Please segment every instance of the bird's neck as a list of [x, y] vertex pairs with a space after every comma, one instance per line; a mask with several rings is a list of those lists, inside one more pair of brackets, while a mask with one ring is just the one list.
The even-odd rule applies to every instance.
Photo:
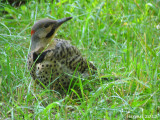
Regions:
[[44, 51], [47, 50], [51, 45], [52, 47], [51, 41], [53, 43], [55, 43], [50, 40], [52, 39], [48, 39], [46, 40], [41, 40], [35, 41], [37, 40], [31, 40], [31, 51], [38, 52], [40, 53], [41, 52], [44, 50]]

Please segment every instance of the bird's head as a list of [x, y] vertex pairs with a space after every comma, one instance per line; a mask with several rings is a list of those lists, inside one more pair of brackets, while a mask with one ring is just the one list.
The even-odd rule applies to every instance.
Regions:
[[45, 48], [46, 46], [52, 39], [55, 35], [59, 27], [65, 22], [71, 19], [73, 17], [66, 17], [68, 18], [58, 19], [60, 20], [44, 19], [40, 20], [35, 23], [32, 28], [31, 33], [31, 51], [37, 48], [38, 47], [43, 47]]

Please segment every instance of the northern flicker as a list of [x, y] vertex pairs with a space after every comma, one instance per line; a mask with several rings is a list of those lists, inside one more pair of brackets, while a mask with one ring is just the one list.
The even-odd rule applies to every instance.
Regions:
[[96, 71], [96, 67], [90, 62], [89, 62], [83, 57], [82, 56], [80, 52], [75, 46], [71, 45], [70, 41], [59, 39], [54, 38], [55, 35], [60, 26], [65, 22], [73, 18], [71, 17], [61, 19], [57, 20], [47, 19], [43, 19], [36, 22], [33, 26], [31, 32], [31, 51], [28, 55], [28, 68], [33, 79], [35, 80], [43, 86], [44, 85], [62, 94], [66, 93], [72, 82], [73, 85], [76, 80], [75, 76], [79, 76], [85, 77], [90, 76], [90, 71]]

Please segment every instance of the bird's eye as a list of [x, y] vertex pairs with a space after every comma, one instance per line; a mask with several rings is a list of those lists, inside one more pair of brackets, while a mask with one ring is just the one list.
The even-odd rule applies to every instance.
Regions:
[[51, 25], [48, 23], [43, 26], [46, 28], [47, 28]]

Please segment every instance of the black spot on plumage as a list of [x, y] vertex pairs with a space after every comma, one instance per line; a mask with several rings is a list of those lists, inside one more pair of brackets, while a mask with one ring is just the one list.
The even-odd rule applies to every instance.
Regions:
[[49, 67], [48, 63], [46, 66], [47, 67]]
[[38, 55], [38, 54], [34, 52], [33, 55], [33, 61], [35, 61], [37, 59]]
[[56, 88], [59, 90], [62, 88], [58, 87]]
[[84, 66], [84, 62], [82, 60], [81, 65]]
[[57, 58], [61, 57], [59, 56], [61, 55], [57, 54]]
[[63, 44], [61, 44], [62, 51], [65, 51], [64, 48]]
[[62, 61], [61, 64], [64, 64], [66, 62]]
[[55, 32], [55, 28], [53, 27], [51, 31], [46, 35], [46, 39], [47, 38], [51, 37], [54, 33]]
[[71, 69], [75, 70], [76, 68], [74, 65]]
[[62, 52], [61, 50], [59, 56], [62, 57]]
[[47, 50], [47, 52], [51, 52], [51, 50]]
[[79, 69], [80, 65], [80, 62], [79, 61], [75, 62], [72, 66], [74, 66], [74, 68], [78, 67]]
[[67, 54], [69, 52], [69, 48], [67, 46], [66, 48]]
[[68, 77], [66, 74], [65, 76], [66, 80]]
[[71, 65], [73, 61], [74, 62], [77, 58], [77, 56], [76, 56], [70, 60], [69, 64]]
[[47, 81], [46, 84], [47, 86], [49, 83], [49, 81]]
[[42, 53], [38, 54], [35, 52], [33, 54], [33, 61], [37, 60], [36, 61], [36, 63], [41, 63], [44, 59], [48, 52], [50, 52], [52, 50], [48, 50]]
[[83, 73], [84, 73], [85, 69], [84, 68], [80, 71]]
[[68, 55], [72, 55], [71, 51], [67, 52], [70, 54]]

